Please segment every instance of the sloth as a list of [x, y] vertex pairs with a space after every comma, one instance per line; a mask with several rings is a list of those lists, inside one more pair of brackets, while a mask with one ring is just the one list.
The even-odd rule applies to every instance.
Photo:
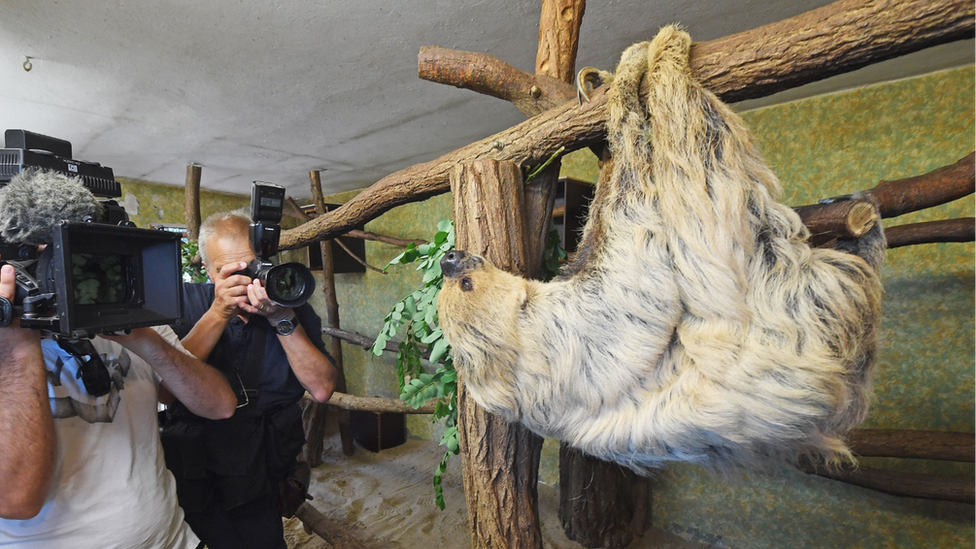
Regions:
[[[604, 164], [577, 255], [558, 278], [545, 284], [501, 271], [480, 256], [452, 250], [441, 261], [444, 283], [438, 297], [439, 320], [466, 390], [484, 409], [605, 460], [614, 461], [644, 474], [668, 461], [694, 462], [723, 473], [771, 459], [836, 465], [853, 459], [843, 437], [866, 416], [883, 291], [878, 276], [886, 245], [880, 225], [862, 239], [839, 242], [838, 249], [811, 248], [808, 233], [795, 211], [777, 201], [781, 186], [754, 146], [741, 119], [691, 77], [689, 66], [690, 36], [669, 25], [652, 42], [636, 44], [624, 52], [608, 90], [608, 142], [613, 158]], [[650, 84], [646, 98], [638, 93], [642, 79]]]

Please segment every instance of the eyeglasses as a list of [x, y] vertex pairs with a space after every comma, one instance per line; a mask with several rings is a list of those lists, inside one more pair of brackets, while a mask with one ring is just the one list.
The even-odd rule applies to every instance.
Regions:
[[[248, 405], [250, 402], [249, 394], [253, 392], [256, 399], [259, 391], [255, 390], [249, 390], [245, 387], [238, 371], [234, 370], [235, 374], [237, 377], [239, 384], [241, 388], [240, 394], [238, 397], [238, 406], [237, 404], [236, 409], [242, 408]], [[243, 396], [244, 402], [242, 403], [240, 402], [241, 400], [240, 396]]]

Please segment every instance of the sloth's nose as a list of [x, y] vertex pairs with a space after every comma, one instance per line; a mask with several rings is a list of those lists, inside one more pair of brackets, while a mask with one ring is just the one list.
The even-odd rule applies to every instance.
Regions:
[[463, 269], [462, 264], [464, 260], [468, 255], [466, 252], [455, 250], [451, 250], [444, 255], [440, 262], [442, 272], [445, 277], [452, 278], [458, 276]]

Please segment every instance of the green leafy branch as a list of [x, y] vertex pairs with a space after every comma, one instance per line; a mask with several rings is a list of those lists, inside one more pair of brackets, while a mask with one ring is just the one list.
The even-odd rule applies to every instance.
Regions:
[[[446, 447], [446, 452], [434, 472], [435, 503], [441, 510], [445, 508], [441, 476], [446, 471], [450, 457], [459, 453], [457, 418], [457, 376], [450, 347], [439, 326], [437, 312], [437, 296], [444, 282], [439, 263], [443, 255], [454, 248], [455, 238], [453, 221], [440, 221], [433, 241], [417, 246], [412, 243], [403, 252], [388, 263], [384, 270], [392, 265], [418, 263], [417, 270], [423, 272], [423, 285], [397, 303], [384, 320], [384, 324], [372, 348], [372, 353], [378, 357], [382, 354], [388, 341], [401, 333], [397, 359], [397, 373], [401, 400], [416, 410], [431, 401], [436, 401], [432, 422], [443, 421], [446, 428], [439, 445]], [[548, 279], [554, 277], [567, 254], [561, 247], [558, 231], [551, 223], [545, 253], [545, 268]], [[438, 365], [434, 373], [428, 373], [423, 369], [421, 343], [429, 349], [428, 362]]]
[[[453, 221], [445, 220], [438, 223], [438, 231], [431, 242], [418, 246], [412, 243], [399, 255], [389, 262], [385, 268], [399, 264], [418, 263], [417, 269], [423, 273], [422, 286], [398, 302], [384, 319], [384, 324], [372, 348], [373, 355], [381, 355], [388, 341], [401, 333], [397, 359], [397, 373], [401, 399], [416, 410], [430, 401], [436, 400], [432, 422], [443, 421], [447, 427], [440, 443], [447, 451], [434, 473], [435, 503], [441, 509], [445, 508], [440, 476], [446, 471], [449, 456], [458, 454], [456, 389], [457, 378], [449, 345], [438, 324], [437, 311], [437, 296], [442, 286], [443, 278], [440, 267], [440, 261], [444, 254], [453, 249], [455, 243]], [[426, 358], [430, 363], [439, 365], [433, 374], [426, 373], [421, 362], [423, 355], [420, 344], [425, 345], [430, 353]]]
[[205, 269], [202, 264], [193, 265], [193, 259], [199, 254], [198, 241], [183, 239], [181, 247], [182, 269], [184, 281], [198, 283], [207, 281], [207, 274]]

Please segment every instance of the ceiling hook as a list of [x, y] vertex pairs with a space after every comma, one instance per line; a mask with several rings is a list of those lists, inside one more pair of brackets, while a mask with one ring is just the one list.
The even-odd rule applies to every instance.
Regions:
[[26, 72], [30, 72], [31, 71], [33, 67], [31, 61], [32, 58], [29, 56], [25, 56], [26, 58], [25, 62], [23, 63], [23, 67]]

